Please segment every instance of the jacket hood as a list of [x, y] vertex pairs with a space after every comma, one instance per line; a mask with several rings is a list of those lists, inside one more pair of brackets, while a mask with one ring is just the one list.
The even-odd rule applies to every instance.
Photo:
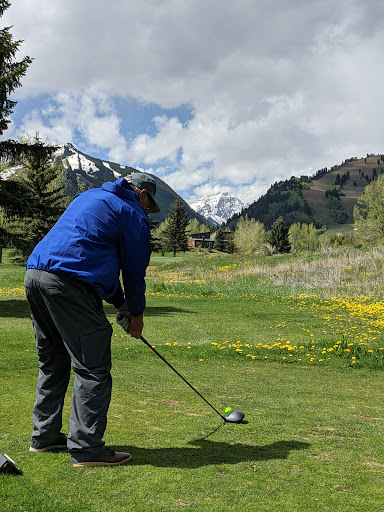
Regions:
[[106, 191], [113, 193], [119, 197], [133, 201], [141, 205], [137, 195], [129, 184], [123, 177], [114, 182], [107, 182], [103, 184], [101, 188]]

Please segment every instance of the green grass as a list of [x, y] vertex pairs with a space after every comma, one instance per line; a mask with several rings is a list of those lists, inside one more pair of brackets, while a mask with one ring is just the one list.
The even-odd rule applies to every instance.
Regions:
[[[293, 268], [296, 260], [291, 256], [250, 261], [234, 256], [223, 257], [208, 253], [162, 260], [158, 257], [152, 261], [147, 280], [148, 289], [144, 336], [222, 413], [227, 405], [246, 413], [244, 424], [226, 424], [141, 342], [127, 337], [114, 324], [113, 353], [113, 393], [105, 439], [107, 446], [132, 452], [133, 460], [127, 467], [73, 469], [67, 453], [35, 454], [28, 452], [37, 369], [32, 327], [22, 289], [23, 267], [0, 265], [0, 385], [2, 400], [0, 411], [0, 453], [6, 453], [19, 463], [24, 473], [22, 477], [0, 476], [0, 487], [3, 510], [38, 512], [78, 512], [209, 510], [226, 511], [355, 511], [382, 512], [384, 496], [384, 461], [382, 389], [383, 376], [380, 360], [382, 314], [378, 299], [373, 296], [357, 300], [359, 295], [348, 288], [348, 295], [333, 293], [333, 303], [319, 285], [315, 290], [300, 290], [301, 276]], [[281, 277], [282, 264], [290, 268], [297, 283], [282, 286], [270, 278], [276, 268]], [[344, 350], [335, 355], [336, 348], [322, 357], [323, 346], [333, 348], [340, 337]], [[71, 396], [68, 392], [64, 413], [64, 431], [68, 423]], [[355, 351], [360, 345], [360, 356], [345, 352], [348, 339]], [[265, 273], [249, 273], [250, 263], [259, 265]], [[105, 306], [110, 322], [114, 321], [113, 307]], [[347, 308], [358, 306], [357, 312]]]

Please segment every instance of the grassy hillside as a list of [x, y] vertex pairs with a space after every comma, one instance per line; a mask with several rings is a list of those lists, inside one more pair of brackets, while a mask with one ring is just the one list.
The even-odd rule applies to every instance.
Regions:
[[[364, 158], [348, 161], [334, 168], [319, 179], [315, 179], [311, 180], [311, 185], [309, 189], [302, 191], [303, 198], [314, 211], [316, 216], [322, 225], [341, 231], [351, 228], [353, 221], [353, 208], [358, 198], [361, 194], [368, 183], [366, 176], [371, 179], [374, 173], [373, 169], [379, 172], [378, 160], [381, 155], [374, 155]], [[345, 174], [349, 172], [350, 178], [343, 186], [343, 192], [345, 195], [340, 197], [340, 201], [346, 212], [347, 216], [345, 224], [340, 224], [336, 223], [329, 208], [325, 195], [325, 191], [334, 184], [337, 174]]]

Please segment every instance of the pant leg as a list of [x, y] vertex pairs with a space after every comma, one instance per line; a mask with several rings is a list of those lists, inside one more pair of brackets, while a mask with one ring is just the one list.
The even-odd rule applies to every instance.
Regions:
[[41, 271], [40, 285], [43, 291], [44, 299], [52, 319], [71, 358], [71, 365], [75, 375], [72, 396], [72, 406], [69, 426], [68, 447], [74, 462], [82, 462], [91, 460], [99, 455], [104, 449], [103, 437], [107, 421], [107, 416], [111, 395], [112, 381], [110, 373], [111, 367], [111, 353], [110, 348], [112, 332], [112, 328], [105, 316], [101, 301], [96, 295], [92, 288], [78, 281], [61, 276]]
[[33, 432], [31, 438], [31, 446], [38, 448], [48, 446], [56, 441], [62, 428], [62, 413], [64, 400], [70, 376], [70, 357], [63, 343], [61, 336], [54, 323], [40, 291], [39, 278], [41, 273], [29, 271], [25, 279], [26, 294], [31, 311], [31, 316], [35, 333], [36, 347], [39, 360], [39, 371], [36, 392], [36, 399], [32, 413], [33, 423]]

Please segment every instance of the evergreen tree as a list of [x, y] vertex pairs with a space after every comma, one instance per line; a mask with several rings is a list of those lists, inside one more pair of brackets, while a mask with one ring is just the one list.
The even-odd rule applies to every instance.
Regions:
[[177, 252], [184, 252], [188, 250], [188, 245], [186, 233], [186, 229], [188, 224], [186, 209], [179, 197], [172, 205], [170, 208], [169, 214], [166, 220], [166, 227], [164, 233], [165, 241], [167, 250], [172, 251], [175, 258]]
[[[0, 120], [0, 136], [7, 129], [10, 122], [7, 118], [12, 114], [13, 109], [17, 102], [9, 100], [9, 95], [17, 88], [21, 86], [20, 80], [25, 74], [32, 61], [30, 57], [26, 57], [19, 62], [15, 61], [15, 56], [22, 41], [14, 41], [9, 26], [0, 30]], [[10, 2], [6, 0], [0, 0], [0, 17], [2, 17], [6, 9], [10, 7]]]
[[[33, 60], [28, 56], [17, 62], [15, 58], [16, 54], [22, 42], [21, 40], [14, 41], [9, 27], [0, 29], [0, 137], [6, 131], [10, 122], [8, 118], [12, 113], [13, 109], [17, 102], [10, 100], [9, 97], [15, 90], [21, 86], [21, 80]], [[11, 180], [0, 180], [0, 264], [1, 262], [2, 247], [11, 242], [12, 236], [8, 229], [8, 221], [16, 215], [21, 216], [31, 213], [28, 201], [25, 200], [26, 192], [23, 183]], [[3, 168], [16, 164], [21, 156], [29, 154], [34, 149], [27, 145], [10, 140], [0, 141], [0, 163]], [[11, 4], [6, 0], [0, 0], [0, 18]]]
[[226, 252], [227, 248], [227, 242], [225, 234], [224, 229], [221, 228], [216, 231], [215, 239], [213, 247], [216, 250], [222, 252]]
[[[21, 87], [21, 78], [24, 77], [29, 66], [32, 62], [31, 58], [27, 56], [23, 59], [19, 61], [15, 60], [16, 55], [23, 40], [14, 41], [9, 27], [5, 27], [0, 30], [0, 135], [3, 135], [7, 129], [10, 122], [9, 117], [12, 113], [17, 102], [9, 99], [9, 97], [17, 88]], [[19, 156], [30, 152], [31, 150], [27, 145], [10, 140], [0, 142], [0, 159], [2, 164], [5, 161], [13, 163], [17, 162]], [[8, 0], [0, 0], [0, 18], [11, 5]], [[5, 181], [1, 181], [0, 186], [0, 204], [2, 204], [2, 193], [7, 194]]]
[[16, 251], [17, 256], [24, 260], [28, 257], [34, 247], [48, 232], [62, 214], [66, 206], [62, 171], [52, 161], [53, 148], [47, 153], [47, 145], [40, 140], [37, 134], [31, 142], [28, 138], [27, 144], [35, 150], [22, 157], [21, 162], [23, 170], [20, 179], [26, 190], [25, 199], [29, 205], [30, 211], [27, 216], [15, 221], [10, 224], [13, 240], [12, 244]]
[[159, 235], [159, 228], [158, 230], [159, 221], [156, 221], [149, 218], [150, 226], [150, 238], [151, 248], [153, 252], [157, 253], [162, 252], [163, 248], [163, 243], [162, 239]]
[[288, 231], [288, 227], [286, 225], [282, 216], [280, 216], [272, 225], [269, 239], [269, 243], [273, 246], [278, 253], [289, 253], [291, 249], [291, 245], [289, 241]]

